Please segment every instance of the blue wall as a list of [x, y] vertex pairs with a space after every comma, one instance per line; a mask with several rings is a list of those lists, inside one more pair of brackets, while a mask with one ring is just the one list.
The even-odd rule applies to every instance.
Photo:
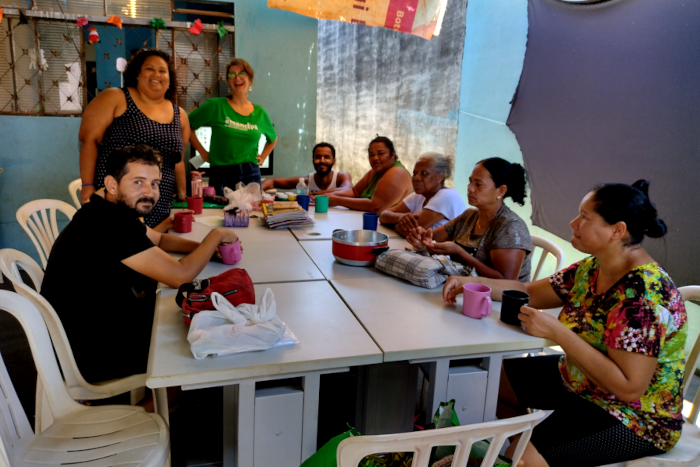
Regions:
[[73, 205], [67, 187], [68, 183], [79, 177], [78, 158], [79, 152], [78, 131], [81, 119], [68, 117], [24, 117], [0, 116], [0, 166], [5, 170], [0, 176], [0, 248], [11, 247], [29, 254], [39, 262], [39, 258], [35, 248], [29, 238], [16, 221], [16, 212], [19, 207], [32, 200], [45, 198], [63, 200]]
[[[317, 20], [285, 11], [268, 9], [265, 1], [253, 0], [235, 1], [235, 38], [237, 55], [249, 61], [257, 73], [250, 100], [267, 108], [280, 138], [275, 153], [275, 175], [308, 173], [308, 153], [315, 143], [316, 101], [316, 56]], [[0, 176], [0, 248], [10, 247], [26, 252], [39, 261], [35, 248], [16, 221], [15, 214], [18, 208], [28, 201], [45, 198], [60, 199], [72, 204], [67, 188], [69, 182], [79, 177], [79, 147], [78, 134], [81, 118], [59, 117], [0, 116], [0, 166], [5, 170]]]

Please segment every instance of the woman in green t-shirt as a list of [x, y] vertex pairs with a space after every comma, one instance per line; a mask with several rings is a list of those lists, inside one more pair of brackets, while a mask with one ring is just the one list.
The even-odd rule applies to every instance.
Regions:
[[[190, 134], [190, 143], [212, 167], [208, 169], [209, 185], [215, 187], [218, 194], [223, 194], [224, 185], [234, 190], [238, 181], [248, 184], [253, 182], [261, 183], [261, 173], [259, 167], [271, 153], [277, 141], [277, 135], [267, 113], [264, 108], [248, 101], [248, 93], [252, 88], [254, 72], [249, 63], [239, 58], [232, 58], [227, 65], [227, 82], [231, 90], [231, 96], [210, 99], [189, 114], [190, 127], [194, 130], [207, 125], [212, 128], [210, 151], [205, 151], [193, 130]], [[257, 152], [262, 134], [267, 141], [261, 154]]]

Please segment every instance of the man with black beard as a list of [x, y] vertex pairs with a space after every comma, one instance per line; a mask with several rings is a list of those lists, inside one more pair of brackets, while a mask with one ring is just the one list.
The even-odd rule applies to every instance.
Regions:
[[340, 172], [332, 169], [336, 161], [335, 154], [335, 148], [329, 143], [323, 142], [316, 145], [312, 150], [315, 172], [305, 176], [301, 176], [286, 178], [275, 178], [263, 180], [262, 189], [267, 190], [273, 188], [294, 189], [298, 183], [299, 178], [303, 178], [311, 194], [329, 193], [341, 189], [351, 189], [353, 185], [351, 175], [345, 172]]
[[[175, 288], [194, 279], [202, 270], [222, 243], [234, 243], [239, 239], [231, 230], [214, 228], [200, 243], [157, 232], [146, 226], [141, 218], [149, 213], [158, 201], [161, 176], [161, 156], [149, 146], [141, 144], [116, 150], [108, 157], [104, 192], [93, 194], [89, 201], [80, 209], [58, 237], [51, 251], [42, 285], [41, 293], [55, 309], [64, 327], [79, 369], [86, 381], [95, 383], [146, 372], [157, 285], [160, 281]], [[187, 253], [179, 261], [165, 252]]]

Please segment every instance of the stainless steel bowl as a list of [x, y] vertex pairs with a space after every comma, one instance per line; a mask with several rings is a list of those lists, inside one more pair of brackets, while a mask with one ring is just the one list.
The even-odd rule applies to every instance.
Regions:
[[388, 235], [376, 231], [368, 230], [338, 230], [333, 233], [332, 238], [333, 241], [344, 245], [361, 246], [378, 246], [387, 243], [389, 238]]

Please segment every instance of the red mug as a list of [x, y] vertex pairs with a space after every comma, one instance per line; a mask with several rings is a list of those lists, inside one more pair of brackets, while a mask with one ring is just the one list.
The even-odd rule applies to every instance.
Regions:
[[188, 207], [190, 210], [194, 211], [194, 214], [202, 214], [203, 210], [203, 198], [199, 197], [188, 197], [187, 199]]
[[182, 233], [187, 233], [192, 231], [192, 224], [194, 219], [192, 213], [188, 212], [177, 212], [174, 216], [174, 227], [175, 232]]

